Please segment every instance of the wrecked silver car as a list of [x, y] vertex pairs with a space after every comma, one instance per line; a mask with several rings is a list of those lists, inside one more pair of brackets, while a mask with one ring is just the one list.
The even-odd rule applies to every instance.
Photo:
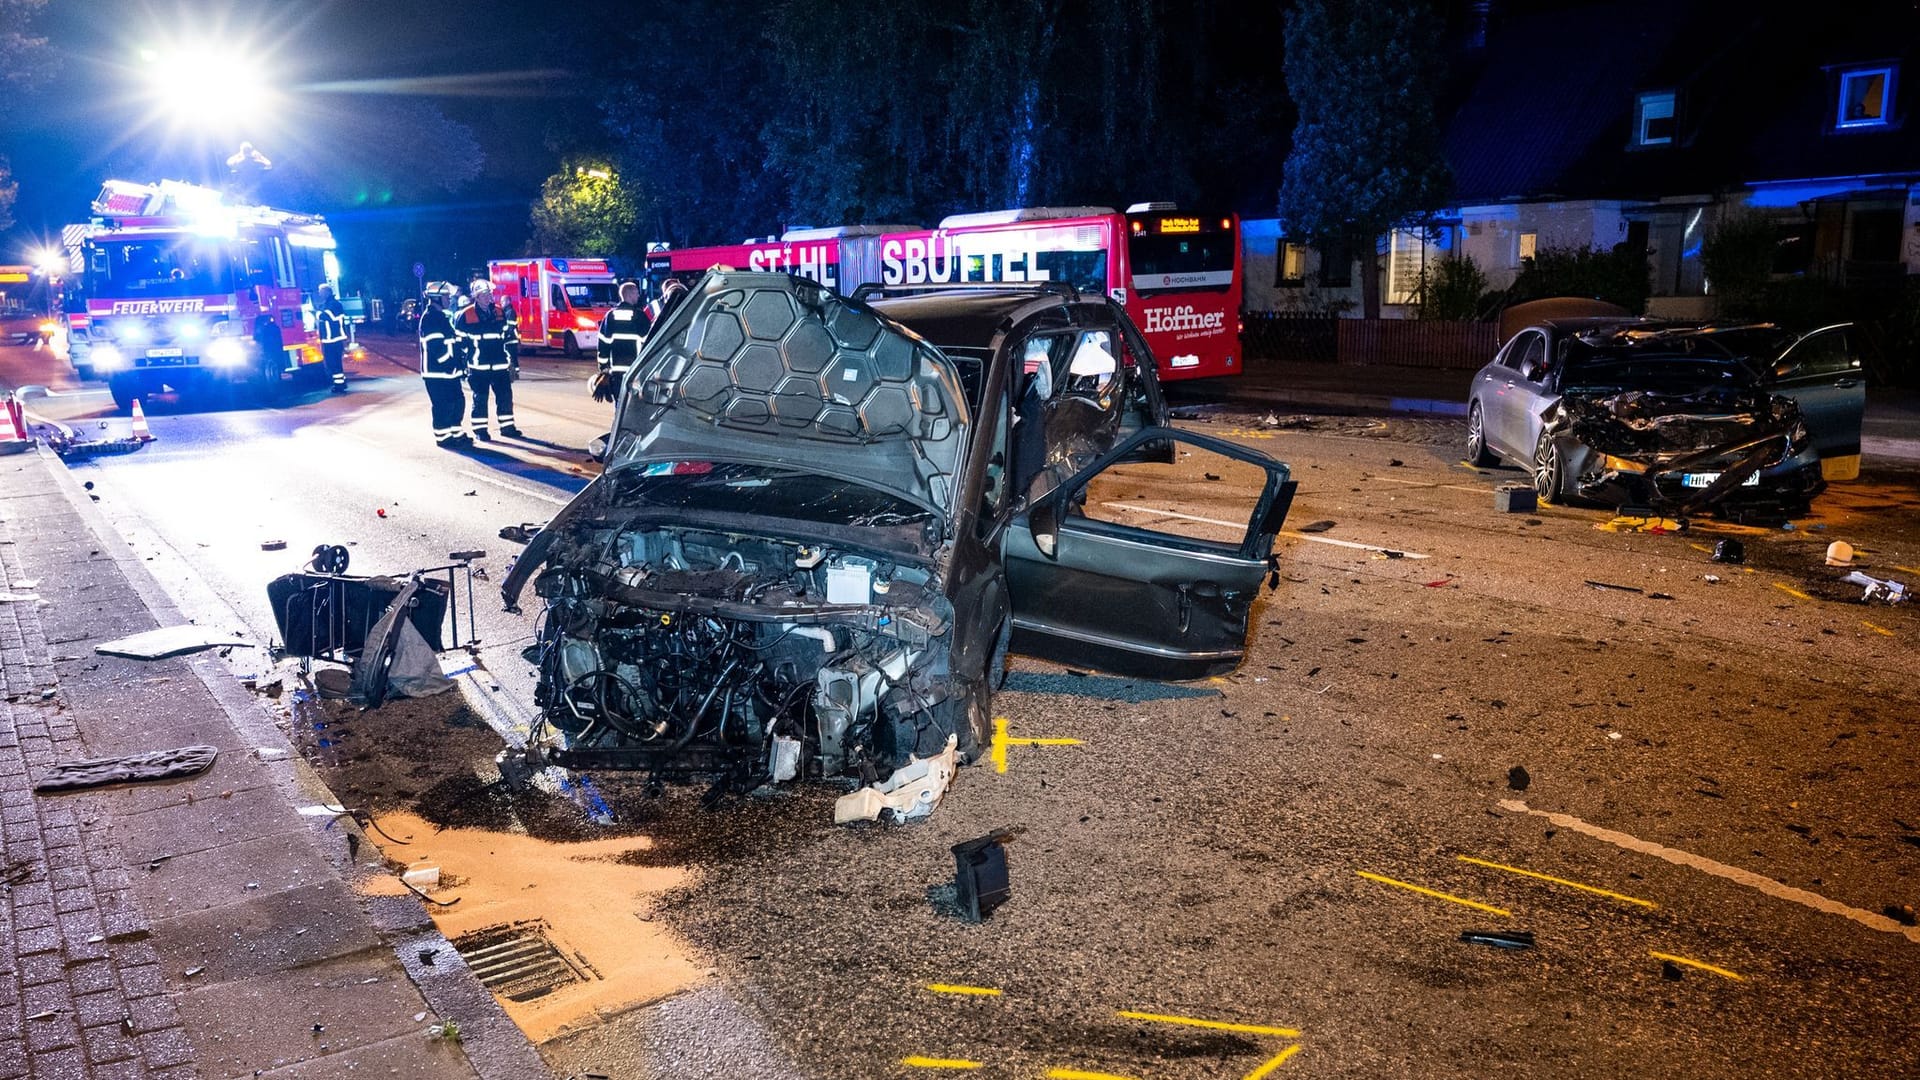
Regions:
[[[1086, 393], [1088, 408], [1114, 411], [1152, 359], [1117, 307], [1068, 294], [1012, 290], [955, 297], [952, 310], [974, 308], [995, 327], [971, 355], [952, 356], [872, 306], [788, 275], [712, 271], [650, 340], [625, 382], [604, 472], [535, 536], [502, 588], [510, 610], [529, 581], [545, 605], [536, 648], [545, 755], [557, 765], [716, 775], [744, 788], [803, 775], [883, 775], [956, 739], [962, 760], [985, 752], [992, 694], [1018, 621], [1025, 650], [1110, 666], [1197, 674], [1234, 666], [1243, 654], [1249, 610], [1293, 489], [1285, 466], [1252, 450], [1152, 425], [1123, 434], [1119, 421], [1067, 424], [1077, 450], [1026, 443], [1016, 429], [1044, 415], [1017, 412], [1033, 358], [1060, 360], [1060, 394]], [[1075, 515], [1086, 485], [1108, 466], [1195, 442], [1255, 464], [1266, 478], [1240, 543], [1143, 550], [1140, 537]], [[1072, 375], [1089, 327], [1127, 339], [1130, 362], [1077, 363], [1086, 380]], [[1141, 613], [1135, 627], [1091, 633], [1118, 605]], [[1037, 478], [1027, 498], [1015, 498], [1015, 477]], [[1037, 336], [1064, 343], [1055, 351], [1029, 347]]]
[[1469, 400], [1467, 459], [1479, 467], [1510, 459], [1531, 468], [1538, 496], [1549, 503], [1577, 499], [1684, 514], [1709, 509], [1798, 513], [1832, 480], [1858, 475], [1864, 392], [1859, 360], [1848, 344], [1846, 325], [1798, 335], [1768, 324], [1722, 325], [1621, 318], [1576, 318], [1543, 322], [1521, 329], [1474, 379]]

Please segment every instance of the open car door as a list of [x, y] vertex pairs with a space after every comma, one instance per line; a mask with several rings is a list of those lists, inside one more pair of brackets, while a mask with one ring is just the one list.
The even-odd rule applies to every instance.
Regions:
[[1799, 338], [1777, 358], [1771, 374], [1770, 389], [1796, 401], [1821, 462], [1823, 478], [1830, 480], [1852, 480], [1859, 474], [1865, 394], [1862, 366], [1849, 338], [1850, 323], [1820, 328]]
[[[1009, 524], [1003, 546], [1012, 611], [1013, 651], [1126, 675], [1154, 678], [1196, 678], [1233, 669], [1244, 657], [1249, 615], [1262, 578], [1270, 572], [1272, 547], [1296, 489], [1286, 465], [1258, 451], [1212, 437], [1151, 426], [1133, 433], [1068, 481], [1037, 499]], [[1173, 464], [1139, 461], [1136, 451], [1153, 442], [1167, 446]]]

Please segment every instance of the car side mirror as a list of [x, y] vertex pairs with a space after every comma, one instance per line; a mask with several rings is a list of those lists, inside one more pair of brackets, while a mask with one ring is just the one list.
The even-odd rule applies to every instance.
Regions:
[[1029, 530], [1036, 548], [1043, 555], [1051, 559], [1057, 558], [1059, 531], [1059, 498], [1043, 498], [1030, 507], [1028, 519]]

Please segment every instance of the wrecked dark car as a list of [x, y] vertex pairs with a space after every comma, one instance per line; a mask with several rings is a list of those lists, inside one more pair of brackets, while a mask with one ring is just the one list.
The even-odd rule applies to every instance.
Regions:
[[[535, 742], [555, 765], [646, 769], [664, 778], [707, 774], [742, 788], [803, 775], [883, 776], [954, 741], [963, 761], [986, 751], [990, 702], [1017, 627], [1022, 651], [1120, 671], [1199, 675], [1234, 667], [1244, 653], [1249, 613], [1293, 489], [1285, 465], [1253, 450], [1159, 426], [1150, 355], [1118, 307], [1064, 291], [985, 289], [866, 303], [789, 275], [713, 270], [650, 339], [624, 384], [604, 472], [534, 536], [502, 589], [510, 610], [528, 582], [545, 604], [536, 647], [543, 726]], [[1178, 445], [1202, 445], [1246, 463], [1263, 479], [1237, 543], [1157, 544], [1155, 533], [1084, 520], [1085, 489], [1111, 467], [1146, 457], [1171, 461]], [[899, 313], [947, 341], [943, 349], [894, 316]], [[1124, 629], [1108, 626], [1116, 609], [1139, 613]]]
[[1537, 494], [1548, 503], [1576, 499], [1684, 515], [1703, 511], [1801, 513], [1829, 480], [1852, 479], [1858, 473], [1865, 384], [1844, 324], [1800, 335], [1769, 324], [1712, 324], [1609, 317], [1544, 321], [1520, 330], [1473, 379], [1469, 402], [1467, 459], [1479, 467], [1510, 460], [1531, 469]]

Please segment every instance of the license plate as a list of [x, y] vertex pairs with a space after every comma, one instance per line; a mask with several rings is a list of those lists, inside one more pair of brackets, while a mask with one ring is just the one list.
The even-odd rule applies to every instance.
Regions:
[[173, 347], [175, 348], [155, 348], [147, 350], [146, 355], [151, 358], [177, 358], [183, 355], [183, 348]]
[[[1683, 485], [1689, 488], [1707, 488], [1719, 480], [1722, 474], [1716, 473], [1692, 473], [1682, 474]], [[1755, 472], [1747, 477], [1742, 483], [1742, 487], [1759, 487], [1760, 478], [1759, 473]]]

